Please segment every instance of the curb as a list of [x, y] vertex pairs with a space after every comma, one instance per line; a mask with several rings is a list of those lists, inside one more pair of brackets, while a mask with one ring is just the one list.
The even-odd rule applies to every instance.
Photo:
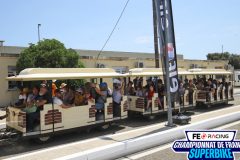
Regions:
[[194, 130], [198, 129], [199, 130], [210, 129], [218, 127], [235, 121], [240, 120], [240, 110], [239, 112], [233, 113], [202, 121], [197, 123], [191, 124], [160, 132], [128, 140], [120, 142], [117, 142], [113, 144], [98, 148], [77, 153], [59, 158], [55, 159], [58, 160], [101, 160], [114, 159], [135, 153], [141, 151], [161, 145], [172, 142], [177, 139], [182, 139], [185, 135], [184, 130]]

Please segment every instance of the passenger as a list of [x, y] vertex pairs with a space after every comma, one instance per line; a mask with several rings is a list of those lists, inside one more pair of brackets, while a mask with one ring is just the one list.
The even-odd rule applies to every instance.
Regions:
[[107, 83], [104, 82], [99, 85], [101, 94], [98, 95], [96, 101], [95, 105], [97, 110], [96, 115], [96, 119], [99, 120], [103, 119], [104, 117], [104, 103], [106, 103], [108, 95], [108, 88]]
[[25, 107], [27, 102], [28, 92], [28, 88], [20, 88], [20, 92], [18, 102], [15, 103], [15, 106], [21, 108], [21, 107]]
[[186, 90], [188, 87], [189, 83], [188, 79], [185, 79], [184, 82], [183, 86]]
[[126, 95], [134, 96], [135, 94], [135, 90], [133, 86], [133, 82], [131, 81], [129, 81], [129, 82], [126, 89]]
[[100, 90], [96, 85], [96, 83], [90, 83], [90, 93], [92, 98], [96, 100], [94, 101], [97, 101], [98, 97], [102, 95], [102, 94]]
[[108, 96], [108, 88], [107, 83], [103, 82], [105, 83], [102, 83], [98, 86], [100, 86], [100, 90], [101, 94], [98, 95], [96, 101], [96, 109], [99, 110], [103, 110], [104, 108], [104, 102], [105, 104]]
[[189, 83], [187, 88], [189, 92], [188, 96], [189, 94], [189, 104], [193, 104], [193, 94], [195, 89], [196, 91], [196, 86], [194, 85], [192, 80], [189, 80]]
[[145, 81], [148, 83], [144, 86], [149, 90], [151, 85], [155, 85], [154, 84], [152, 80], [152, 77], [149, 78]]
[[160, 103], [161, 110], [162, 108], [163, 110], [164, 102], [165, 89], [162, 79], [158, 79], [158, 96]]
[[75, 106], [80, 106], [85, 105], [85, 98], [84, 93], [82, 88], [78, 88], [75, 92], [75, 96], [74, 101]]
[[137, 77], [133, 79], [133, 81], [134, 89], [137, 90], [138, 86], [138, 84], [139, 78]]
[[150, 85], [147, 95], [147, 105], [146, 110], [148, 111], [152, 102], [152, 99], [154, 95], [154, 86], [152, 85]]
[[141, 97], [145, 96], [143, 94], [143, 90], [142, 86], [138, 86], [136, 92], [136, 96]]
[[214, 90], [214, 94], [213, 97], [214, 95], [214, 100], [217, 100], [217, 88], [219, 87], [217, 83], [217, 80], [215, 79], [212, 81]]
[[122, 94], [123, 92], [121, 88], [122, 88], [121, 81], [116, 79], [114, 81], [113, 88], [114, 86], [113, 93], [113, 116], [115, 117], [119, 117], [121, 113], [120, 110], [121, 112], [121, 106]]
[[204, 84], [202, 79], [198, 80], [198, 82], [196, 88], [199, 90], [204, 90]]
[[210, 100], [210, 97], [214, 95], [215, 91], [214, 86], [212, 82], [212, 80], [213, 79], [209, 78], [207, 83], [206, 90], [207, 92], [208, 90], [207, 95], [207, 102], [211, 101]]
[[180, 103], [180, 105], [184, 105], [184, 101], [185, 87], [184, 89], [183, 84], [184, 83], [180, 82], [179, 89]]
[[84, 105], [88, 105], [90, 103], [88, 102], [93, 103], [95, 102], [95, 99], [93, 99], [89, 91], [86, 90], [84, 93]]
[[233, 98], [233, 89], [231, 83], [232, 82], [228, 82], [228, 86], [230, 93], [229, 97], [230, 95], [230, 98]]
[[56, 81], [56, 80], [52, 80], [52, 95], [54, 98], [57, 87], [55, 83]]
[[27, 127], [28, 131], [32, 132], [34, 128], [34, 124], [39, 124], [40, 114], [40, 110], [43, 110], [44, 105], [47, 104], [51, 103], [52, 101], [52, 96], [49, 94], [48, 89], [46, 84], [41, 84], [39, 95], [36, 99], [36, 103], [34, 104], [38, 107], [37, 108], [36, 112], [30, 113], [27, 114]]
[[142, 87], [143, 89], [143, 77], [140, 77], [138, 80], [138, 84], [137, 85]]
[[63, 103], [67, 105], [72, 105], [74, 102], [74, 97], [75, 99], [74, 92], [71, 88], [70, 90], [70, 88], [67, 84], [63, 83], [62, 83], [60, 87], [60, 88], [62, 91], [63, 99]]
[[28, 95], [27, 102], [27, 106], [32, 106], [36, 101], [39, 95], [39, 90], [40, 90], [39, 86], [34, 86], [32, 89], [32, 93]]
[[60, 90], [58, 89], [56, 89], [55, 93], [55, 97], [53, 99], [53, 103], [61, 107], [66, 109], [67, 108], [73, 107], [69, 105], [65, 105], [62, 100], [62, 95]]

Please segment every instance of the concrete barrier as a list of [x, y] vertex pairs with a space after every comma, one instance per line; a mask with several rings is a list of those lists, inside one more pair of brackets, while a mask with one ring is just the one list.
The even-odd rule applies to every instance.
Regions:
[[235, 121], [240, 120], [240, 112], [235, 112], [237, 113], [233, 113], [213, 118], [192, 124], [187, 125], [156, 133], [136, 138], [125, 141], [119, 142], [117, 142], [113, 144], [98, 148], [81, 152], [66, 156], [56, 159], [57, 160], [103, 160], [114, 159], [128, 155], [145, 150], [151, 148], [168, 143], [172, 142], [175, 140], [184, 138], [185, 136], [184, 130], [199, 130], [210, 129], [218, 127]]

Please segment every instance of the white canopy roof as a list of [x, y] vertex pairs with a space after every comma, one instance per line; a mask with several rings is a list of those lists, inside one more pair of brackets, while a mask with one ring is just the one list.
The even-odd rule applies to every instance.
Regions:
[[[56, 80], [72, 79], [76, 79], [97, 78], [111, 78], [135, 76], [135, 77], [148, 76], [163, 76], [162, 68], [137, 68], [129, 70], [129, 73], [124, 74], [120, 74], [115, 71], [114, 69], [106, 68], [29, 68], [20, 72], [20, 74], [16, 76], [9, 77], [5, 78], [10, 81], [30, 81], [47, 80], [51, 80], [58, 79]], [[233, 74], [232, 72], [222, 69], [194, 69], [186, 70], [179, 68], [178, 71], [179, 75], [229, 75]]]
[[[233, 74], [232, 72], [222, 69], [191, 69], [187, 70], [180, 68], [178, 70], [178, 74], [181, 75], [229, 75]], [[162, 68], [137, 68], [129, 70], [129, 73], [126, 74], [129, 76], [162, 76], [163, 74]]]
[[56, 80], [71, 79], [77, 79], [96, 78], [106, 78], [123, 77], [123, 75], [118, 73], [113, 69], [107, 68], [27, 68], [29, 69], [24, 69], [24, 70], [20, 72], [20, 74], [16, 76], [9, 77], [5, 78], [10, 81], [30, 81], [47, 80], [51, 80], [58, 79]]

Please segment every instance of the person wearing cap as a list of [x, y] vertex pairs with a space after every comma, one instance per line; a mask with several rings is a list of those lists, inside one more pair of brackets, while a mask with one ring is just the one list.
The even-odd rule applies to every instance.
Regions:
[[120, 108], [122, 99], [123, 91], [121, 86], [121, 82], [119, 83], [114, 83], [113, 86], [114, 84], [113, 92], [112, 97], [113, 95], [113, 116], [116, 117], [120, 116], [121, 112], [120, 113]]
[[58, 89], [56, 89], [55, 93], [55, 97], [53, 99], [53, 103], [63, 108], [69, 108], [72, 106], [68, 105], [65, 105], [62, 100], [62, 95], [60, 90]]
[[75, 106], [80, 106], [86, 104], [83, 102], [85, 102], [84, 98], [83, 89], [82, 88], [78, 88], [77, 90], [76, 88], [74, 102]]
[[66, 83], [62, 83], [60, 87], [60, 89], [62, 92], [63, 99], [63, 103], [67, 105], [69, 104], [73, 104], [74, 102], [74, 96], [75, 98], [73, 90], [69, 88], [69, 87]]

